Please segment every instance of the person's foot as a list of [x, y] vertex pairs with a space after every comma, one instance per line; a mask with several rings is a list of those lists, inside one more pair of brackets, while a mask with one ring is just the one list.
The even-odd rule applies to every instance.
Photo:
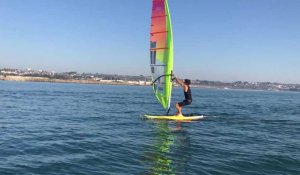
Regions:
[[182, 116], [182, 113], [177, 113], [176, 116]]

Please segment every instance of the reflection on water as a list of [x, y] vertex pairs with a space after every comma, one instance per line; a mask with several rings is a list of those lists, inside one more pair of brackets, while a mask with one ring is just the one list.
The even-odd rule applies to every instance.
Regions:
[[181, 123], [169, 123], [166, 121], [156, 123], [155, 134], [153, 142], [153, 146], [151, 150], [151, 153], [146, 156], [147, 160], [150, 165], [149, 171], [145, 174], [155, 174], [153, 175], [160, 174], [185, 174], [188, 162], [190, 158], [189, 147], [190, 149], [190, 140], [188, 136], [187, 131], [182, 127]]

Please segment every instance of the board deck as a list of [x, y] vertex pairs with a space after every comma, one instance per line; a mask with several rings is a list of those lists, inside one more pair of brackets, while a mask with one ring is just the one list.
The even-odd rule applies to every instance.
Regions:
[[186, 121], [199, 120], [204, 118], [204, 116], [203, 115], [197, 116], [175, 116], [177, 115], [173, 116], [156, 116], [148, 115], [144, 115], [147, 119], [151, 119], [164, 120], [171, 120], [182, 121]]

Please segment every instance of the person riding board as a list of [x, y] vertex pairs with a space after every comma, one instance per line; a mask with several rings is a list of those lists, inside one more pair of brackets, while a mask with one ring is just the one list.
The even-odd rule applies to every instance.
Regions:
[[178, 84], [182, 86], [184, 91], [185, 100], [181, 101], [183, 102], [177, 103], [176, 104], [177, 114], [175, 115], [180, 116], [182, 116], [182, 107], [188, 105], [190, 105], [192, 102], [192, 96], [190, 86], [191, 81], [188, 79], [184, 79], [184, 81], [181, 80], [176, 77], [174, 77], [174, 78]]

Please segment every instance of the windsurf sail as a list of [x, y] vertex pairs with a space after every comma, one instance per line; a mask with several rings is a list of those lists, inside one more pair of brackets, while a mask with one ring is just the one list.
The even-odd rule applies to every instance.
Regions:
[[170, 15], [167, 0], [152, 0], [152, 11], [151, 22], [150, 45], [150, 63], [152, 79], [152, 84], [154, 93], [158, 100], [164, 108], [168, 111], [170, 107], [171, 100], [172, 84], [173, 58], [173, 46], [172, 29]]

